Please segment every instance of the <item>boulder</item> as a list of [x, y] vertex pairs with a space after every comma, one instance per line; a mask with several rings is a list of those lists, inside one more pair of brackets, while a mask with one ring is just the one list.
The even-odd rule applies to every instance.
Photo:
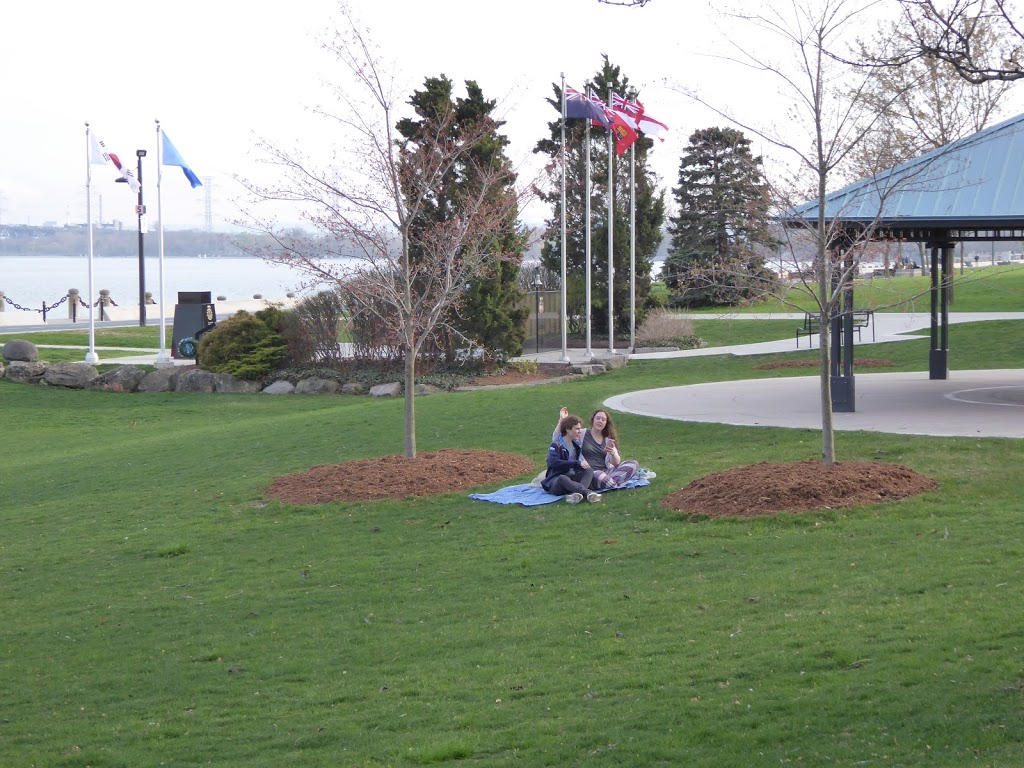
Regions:
[[256, 393], [260, 391], [262, 387], [261, 382], [242, 379], [228, 373], [214, 373], [214, 381], [215, 391], [223, 393]]
[[147, 375], [146, 371], [132, 365], [124, 365], [101, 374], [90, 384], [90, 388], [107, 391], [124, 392], [136, 392], [139, 388], [140, 384]]
[[34, 362], [38, 361], [38, 349], [36, 345], [29, 341], [20, 339], [12, 339], [4, 344], [1, 354], [8, 361]]
[[622, 368], [626, 367], [629, 358], [627, 354], [609, 354], [600, 357], [594, 356], [591, 360], [591, 364], [596, 364], [603, 365], [606, 370]]
[[350, 382], [342, 385], [340, 389], [342, 394], [351, 395], [363, 395], [367, 393], [368, 388], [365, 384], [357, 382]]
[[285, 394], [294, 394], [296, 388], [292, 383], [286, 380], [279, 380], [272, 383], [263, 389], [262, 392], [266, 394], [278, 395]]
[[569, 366], [569, 372], [574, 374], [593, 375], [601, 374], [605, 372], [605, 366], [602, 364], [573, 364]]
[[394, 382], [390, 383], [376, 385], [370, 388], [369, 392], [370, 396], [377, 397], [397, 397], [402, 395], [402, 384], [399, 382]]
[[174, 390], [175, 392], [196, 393], [214, 393], [216, 384], [215, 374], [209, 371], [198, 369], [192, 369], [178, 375]]
[[336, 394], [339, 390], [339, 383], [335, 380], [319, 378], [320, 377], [310, 377], [299, 381], [295, 387], [295, 394]]
[[177, 383], [177, 379], [180, 372], [179, 368], [175, 367], [170, 367], [166, 368], [159, 368], [153, 371], [146, 373], [137, 386], [137, 391], [141, 392], [152, 393], [174, 391]]
[[43, 383], [52, 386], [57, 386], [76, 389], [83, 389], [89, 386], [100, 375], [93, 365], [83, 362], [62, 362], [51, 365], [44, 373], [42, 379]]
[[40, 383], [46, 371], [51, 365], [46, 362], [34, 362], [12, 361], [7, 367], [5, 375], [6, 379], [19, 383], [34, 384]]

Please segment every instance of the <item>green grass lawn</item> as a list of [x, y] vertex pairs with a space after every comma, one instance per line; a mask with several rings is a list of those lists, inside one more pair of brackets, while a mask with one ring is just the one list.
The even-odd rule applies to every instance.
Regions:
[[[402, 452], [402, 402], [358, 397], [126, 394], [25, 386], [0, 380], [5, 419], [0, 454], [0, 691], [0, 766], [414, 766], [427, 765], [620, 766], [917, 765], [1001, 767], [1024, 764], [1024, 629], [1020, 622], [1024, 520], [1020, 515], [1021, 443], [1015, 440], [838, 433], [838, 459], [898, 462], [939, 480], [940, 490], [901, 502], [762, 519], [692, 521], [661, 508], [660, 498], [712, 471], [760, 461], [795, 461], [820, 455], [818, 432], [662, 421], [621, 414], [616, 417], [625, 452], [659, 473], [649, 488], [612, 493], [597, 506], [500, 507], [462, 495], [290, 508], [262, 497], [273, 477], [322, 464]], [[753, 370], [762, 361], [812, 355], [806, 351], [771, 358], [720, 356], [632, 362], [627, 368], [561, 385], [428, 396], [417, 400], [418, 449], [481, 448], [534, 456], [539, 470], [559, 405], [586, 413], [614, 394], [658, 386], [797, 373]], [[994, 345], [986, 328], [953, 326], [951, 368], [1024, 367], [1020, 345]], [[902, 369], [927, 369], [927, 340], [871, 347]]]
[[[954, 270], [951, 312], [982, 312], [1021, 311], [1024, 306], [1024, 266], [1014, 265]], [[874, 278], [861, 278], [854, 282], [854, 299], [856, 307], [896, 312], [928, 312], [930, 307], [929, 278], [918, 275], [910, 277]], [[774, 298], [739, 308], [729, 308], [729, 313], [744, 313], [818, 311], [806, 287], [798, 282], [789, 286], [783, 298]], [[708, 313], [720, 313], [722, 309], [703, 309], [698, 311]]]

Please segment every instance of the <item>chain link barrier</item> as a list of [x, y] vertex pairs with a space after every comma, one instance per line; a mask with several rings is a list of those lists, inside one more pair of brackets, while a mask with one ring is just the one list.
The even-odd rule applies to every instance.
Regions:
[[[40, 313], [42, 314], [43, 322], [46, 322], [46, 314], [56, 309], [69, 300], [69, 295], [64, 295], [62, 298], [51, 305], [47, 305], [44, 300], [41, 308], [36, 308], [23, 306], [5, 295], [2, 297], [7, 304], [17, 310]], [[99, 307], [103, 301], [103, 296], [94, 302], [91, 307]], [[89, 305], [83, 301], [78, 296], [76, 305], [84, 307]], [[107, 300], [111, 306], [119, 306], [112, 298], [107, 297]], [[103, 319], [103, 313], [101, 309], [101, 319]]]

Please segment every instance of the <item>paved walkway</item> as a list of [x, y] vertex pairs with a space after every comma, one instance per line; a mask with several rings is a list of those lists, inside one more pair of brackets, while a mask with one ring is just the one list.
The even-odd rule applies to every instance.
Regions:
[[[986, 370], [978, 371], [951, 371], [947, 380], [930, 380], [927, 373], [855, 373], [855, 413], [834, 413], [834, 429], [926, 435], [1024, 438], [1024, 370]], [[606, 400], [604, 406], [614, 410], [674, 420], [756, 426], [788, 427], [821, 430], [820, 380], [817, 375], [701, 384], [626, 393]], [[796, 351], [795, 329], [803, 319], [803, 314], [777, 314], [769, 315], [721, 315], [729, 320], [793, 319], [795, 336], [786, 340], [734, 346], [630, 355], [632, 359], [657, 359], [727, 354], [748, 355]], [[865, 345], [919, 338], [906, 333], [930, 327], [930, 314], [875, 314], [875, 339], [872, 343], [870, 328], [862, 331], [862, 340], [856, 343], [855, 357], [865, 355]], [[950, 323], [1024, 319], [1024, 313], [950, 313]], [[583, 350], [568, 350], [572, 362], [589, 362]], [[560, 351], [541, 353], [540, 361], [555, 361], [563, 358]], [[597, 358], [608, 356], [608, 350], [594, 350]], [[806, 337], [801, 339], [802, 349], [808, 349]], [[813, 337], [812, 347], [817, 349], [817, 337]]]
[[[835, 429], [925, 435], [1024, 438], [1024, 370], [985, 370], [977, 371], [951, 371], [947, 380], [929, 380], [927, 372], [899, 373], [856, 373], [855, 413], [834, 413]], [[788, 427], [821, 430], [819, 378], [812, 375], [701, 384], [627, 393], [608, 399], [603, 405], [613, 410], [675, 420], [757, 426]], [[784, 340], [733, 346], [634, 354], [630, 359], [657, 359], [727, 354], [750, 355], [797, 351], [795, 332], [804, 314], [739, 315], [699, 316], [699, 318], [739, 320], [786, 319], [794, 322], [794, 336]], [[862, 340], [856, 343], [855, 361], [867, 345], [920, 338], [907, 333], [930, 327], [929, 313], [874, 314], [874, 342], [869, 328], [862, 331]], [[1024, 320], [1024, 313], [950, 313], [950, 324], [994, 320]], [[112, 356], [118, 350], [98, 349], [101, 364], [156, 364], [156, 354]], [[522, 357], [551, 363], [563, 360], [561, 349]], [[582, 349], [567, 349], [570, 361], [583, 364], [591, 360]], [[817, 347], [817, 337], [803, 338], [800, 348]], [[609, 351], [594, 347], [592, 358], [608, 357]], [[191, 360], [175, 360], [175, 365], [191, 365]], [[70, 323], [47, 323], [47, 329]], [[618, 349], [615, 354], [628, 354], [626, 349]]]

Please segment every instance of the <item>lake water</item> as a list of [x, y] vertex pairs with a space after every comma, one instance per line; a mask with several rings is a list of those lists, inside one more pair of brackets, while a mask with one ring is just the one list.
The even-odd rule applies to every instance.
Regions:
[[[214, 300], [221, 295], [230, 301], [251, 299], [256, 293], [267, 299], [280, 299], [290, 292], [306, 295], [296, 289], [302, 278], [296, 271], [251, 257], [192, 257], [188, 258], [164, 258], [164, 301], [166, 305], [175, 305], [178, 292], [209, 291]], [[84, 300], [88, 291], [88, 257], [39, 257], [0, 256], [0, 289], [8, 299], [25, 307], [40, 308], [44, 300], [49, 307], [65, 296], [70, 288], [77, 288]], [[120, 305], [139, 304], [139, 258], [96, 257], [93, 263], [95, 299], [101, 289], [109, 289], [112, 300]], [[159, 259], [146, 257], [145, 262], [145, 288], [158, 303], [160, 295]]]

